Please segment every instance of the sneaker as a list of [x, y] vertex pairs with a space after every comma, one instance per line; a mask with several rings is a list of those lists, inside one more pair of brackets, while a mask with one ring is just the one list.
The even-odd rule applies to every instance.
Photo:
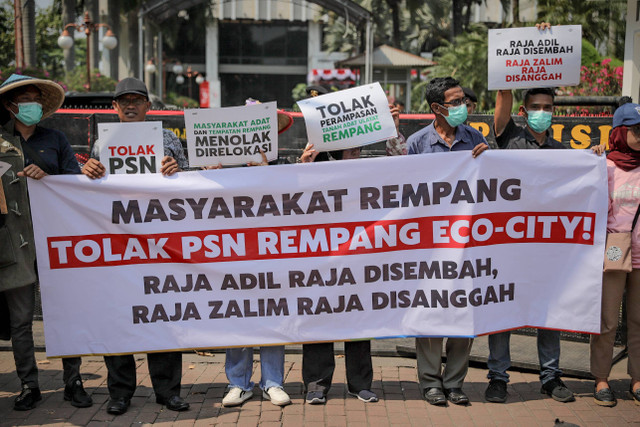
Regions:
[[348, 392], [349, 395], [357, 397], [360, 400], [364, 402], [370, 403], [371, 402], [378, 402], [378, 398], [376, 394], [369, 390], [362, 390], [356, 393], [354, 392]]
[[633, 388], [630, 384], [629, 392], [633, 398], [636, 405], [640, 405], [640, 389], [636, 390], [634, 393]]
[[37, 387], [30, 388], [27, 384], [23, 384], [21, 394], [15, 399], [14, 404], [14, 410], [21, 411], [32, 410], [35, 406], [36, 402], [42, 399], [40, 391]]
[[487, 388], [485, 392], [485, 400], [489, 402], [500, 403], [506, 402], [507, 398], [507, 385], [506, 381], [501, 380], [497, 379], [491, 379]]
[[245, 401], [249, 399], [253, 396], [253, 392], [249, 390], [249, 391], [242, 390], [240, 387], [232, 387], [222, 401], [222, 405], [225, 407], [232, 407], [242, 405]]
[[597, 405], [602, 406], [609, 407], [613, 407], [617, 405], [617, 401], [612, 391], [608, 388], [604, 388], [599, 391], [594, 391], [594, 400]]
[[306, 402], [309, 404], [322, 404], [326, 403], [326, 397], [323, 393], [322, 391], [309, 391], [306, 395]]
[[63, 397], [65, 401], [70, 401], [72, 406], [82, 408], [88, 407], [92, 406], [93, 402], [91, 397], [87, 394], [83, 387], [82, 381], [79, 379], [77, 379], [69, 385], [65, 386], [64, 393]]
[[541, 393], [546, 394], [550, 396], [555, 400], [561, 402], [569, 402], [576, 401], [573, 392], [569, 390], [560, 378], [557, 377], [543, 384], [541, 388]]
[[272, 402], [271, 403], [277, 406], [285, 406], [291, 403], [289, 395], [280, 387], [271, 387], [268, 389], [263, 391], [263, 398], [268, 399]]

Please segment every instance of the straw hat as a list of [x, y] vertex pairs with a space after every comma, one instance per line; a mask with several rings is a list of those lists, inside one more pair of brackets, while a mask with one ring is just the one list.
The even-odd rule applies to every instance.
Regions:
[[60, 108], [65, 98], [64, 89], [58, 84], [50, 80], [40, 79], [24, 75], [12, 74], [0, 87], [0, 99], [5, 94], [12, 90], [22, 86], [33, 85], [37, 87], [41, 92], [42, 98], [43, 114], [42, 119], [48, 117]]
[[[277, 110], [278, 134], [280, 134], [289, 129], [293, 124], [294, 120], [292, 116], [288, 113], [282, 110]], [[245, 105], [260, 104], [260, 101], [252, 98], [245, 99]]]

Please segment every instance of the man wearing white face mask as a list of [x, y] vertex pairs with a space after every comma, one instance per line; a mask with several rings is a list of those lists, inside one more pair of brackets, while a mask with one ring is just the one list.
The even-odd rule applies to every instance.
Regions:
[[[426, 89], [426, 99], [435, 115], [435, 119], [433, 123], [410, 136], [407, 142], [409, 154], [434, 153], [469, 150], [474, 158], [488, 148], [485, 138], [478, 130], [464, 124], [467, 118], [467, 99], [458, 81], [450, 77], [431, 79]], [[463, 405], [469, 404], [469, 399], [463, 391], [462, 386], [468, 370], [469, 356], [473, 340], [472, 338], [449, 338], [446, 343], [447, 362], [443, 370], [441, 357], [444, 338], [416, 338], [416, 349], [418, 378], [425, 400], [432, 405], [446, 405], [448, 399], [452, 404]]]

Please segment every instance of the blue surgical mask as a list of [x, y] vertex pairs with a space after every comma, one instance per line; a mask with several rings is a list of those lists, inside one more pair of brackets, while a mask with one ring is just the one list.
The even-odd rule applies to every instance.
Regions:
[[529, 111], [525, 110], [527, 113], [527, 123], [531, 129], [538, 133], [542, 133], [546, 131], [551, 125], [552, 119], [552, 113], [547, 111], [539, 110], [533, 111]]
[[18, 112], [15, 116], [15, 118], [25, 125], [28, 126], [34, 125], [40, 122], [43, 114], [43, 108], [41, 104], [37, 102], [27, 102], [25, 103], [21, 103], [15, 104], [18, 108]]
[[454, 128], [462, 124], [466, 121], [468, 113], [467, 107], [465, 103], [461, 104], [463, 105], [448, 108], [448, 116], [443, 116], [449, 125]]

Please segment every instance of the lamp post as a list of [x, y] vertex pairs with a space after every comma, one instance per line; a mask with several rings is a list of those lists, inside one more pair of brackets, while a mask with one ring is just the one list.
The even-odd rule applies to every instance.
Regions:
[[158, 72], [158, 68], [160, 67], [161, 86], [161, 91], [159, 95], [163, 100], [166, 99], [166, 76], [168, 64], [172, 64], [171, 69], [172, 72], [177, 75], [176, 79], [176, 83], [180, 84], [184, 83], [184, 78], [182, 75], [184, 69], [182, 65], [179, 61], [169, 58], [163, 57], [162, 62], [156, 65], [157, 60], [155, 57], [148, 60], [144, 68], [144, 71], [153, 74]]
[[[188, 84], [189, 84], [188, 89], [188, 95], [190, 99], [192, 96], [192, 89], [191, 78], [195, 76], [195, 80], [198, 85], [202, 84], [205, 80], [203, 75], [197, 71], [191, 69], [190, 65], [184, 75], [189, 79]], [[176, 83], [181, 84], [185, 83], [185, 79], [182, 75], [182, 68], [181, 66], [178, 73], [174, 66], [174, 72], [179, 75], [176, 78]]]
[[70, 23], [65, 26], [63, 31], [58, 39], [58, 45], [63, 49], [68, 49], [72, 47], [74, 43], [74, 40], [67, 29], [73, 28], [77, 31], [84, 31], [87, 40], [86, 57], [87, 79], [87, 90], [91, 91], [91, 78], [90, 55], [90, 37], [92, 32], [97, 32], [100, 27], [106, 27], [107, 31], [102, 41], [104, 47], [110, 50], [115, 48], [118, 42], [109, 25], [100, 23], [94, 23], [91, 19], [88, 11], [84, 13], [84, 22], [81, 24]]

